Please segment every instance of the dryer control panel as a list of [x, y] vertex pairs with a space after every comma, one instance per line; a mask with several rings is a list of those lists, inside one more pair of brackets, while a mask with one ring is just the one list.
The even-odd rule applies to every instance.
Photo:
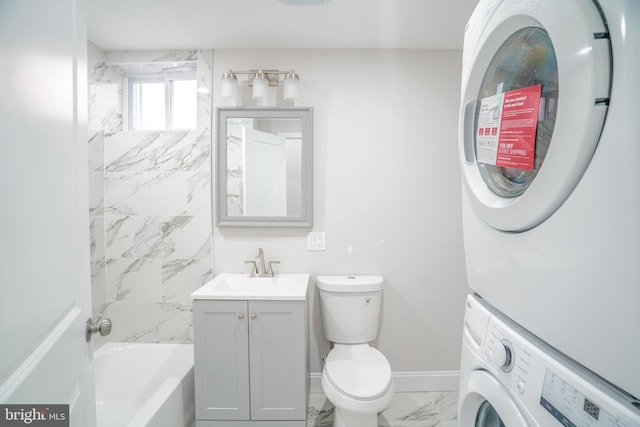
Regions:
[[636, 407], [634, 399], [618, 390], [580, 365], [555, 350], [490, 306], [488, 323], [482, 344], [477, 354], [486, 362], [487, 368], [510, 393], [511, 397], [530, 413], [541, 426], [592, 427], [640, 427], [640, 409]]
[[517, 335], [511, 334], [492, 316], [488, 327], [483, 349], [482, 354], [483, 358], [491, 364], [496, 370], [497, 375], [502, 378], [503, 384], [509, 388], [518, 396], [522, 398], [529, 389], [529, 383], [534, 379], [531, 375], [533, 362], [533, 356], [530, 348]]
[[632, 425], [621, 417], [611, 414], [597, 403], [591, 400], [561, 377], [547, 368], [540, 400], [540, 405], [544, 408], [563, 425], [571, 427], [575, 426], [604, 427], [632, 427]]

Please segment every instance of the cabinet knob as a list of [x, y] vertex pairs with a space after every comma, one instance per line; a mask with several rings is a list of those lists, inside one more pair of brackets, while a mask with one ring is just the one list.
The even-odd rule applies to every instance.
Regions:
[[254, 314], [250, 314], [252, 315], [250, 316], [252, 320], [255, 320], [257, 318], [257, 314], [253, 313]]
[[239, 320], [243, 320], [245, 316], [243, 313], [239, 313], [241, 314], [237, 314], [239, 315], [237, 316]]

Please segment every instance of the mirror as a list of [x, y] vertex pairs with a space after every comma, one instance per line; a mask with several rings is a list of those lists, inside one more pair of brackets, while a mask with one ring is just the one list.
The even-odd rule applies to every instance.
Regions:
[[217, 225], [223, 227], [312, 227], [312, 108], [217, 108], [217, 188], [216, 207]]

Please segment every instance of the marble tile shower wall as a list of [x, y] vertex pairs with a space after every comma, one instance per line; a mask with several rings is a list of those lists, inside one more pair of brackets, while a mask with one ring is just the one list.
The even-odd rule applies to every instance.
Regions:
[[[198, 51], [198, 85], [207, 89], [198, 93], [198, 129], [184, 131], [149, 131], [127, 132], [95, 129], [89, 140], [92, 286], [94, 318], [110, 317], [114, 324], [111, 336], [95, 341], [96, 348], [107, 341], [130, 342], [191, 342], [191, 318], [189, 294], [213, 277], [211, 231], [212, 226], [211, 205], [211, 51]], [[96, 117], [94, 123], [107, 124], [114, 122]], [[108, 115], [112, 109], [100, 107]], [[97, 97], [94, 102], [104, 101]]]
[[122, 86], [124, 71], [119, 66], [113, 65], [108, 65], [104, 62], [104, 58], [97, 58], [89, 69], [88, 81], [89, 83], [88, 94], [89, 98], [88, 119], [88, 128], [93, 131], [121, 131], [123, 118], [122, 111], [122, 96], [123, 90]]

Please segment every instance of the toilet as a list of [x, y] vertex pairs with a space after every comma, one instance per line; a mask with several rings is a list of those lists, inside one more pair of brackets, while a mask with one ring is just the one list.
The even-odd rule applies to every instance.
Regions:
[[382, 294], [383, 276], [318, 276], [316, 282], [319, 289], [322, 323], [325, 338], [334, 345], [325, 360], [321, 378], [321, 383], [324, 393], [335, 408], [335, 416], [334, 427], [377, 427], [377, 414], [387, 408], [392, 400], [394, 390], [389, 362], [382, 353], [368, 344], [377, 337]]

